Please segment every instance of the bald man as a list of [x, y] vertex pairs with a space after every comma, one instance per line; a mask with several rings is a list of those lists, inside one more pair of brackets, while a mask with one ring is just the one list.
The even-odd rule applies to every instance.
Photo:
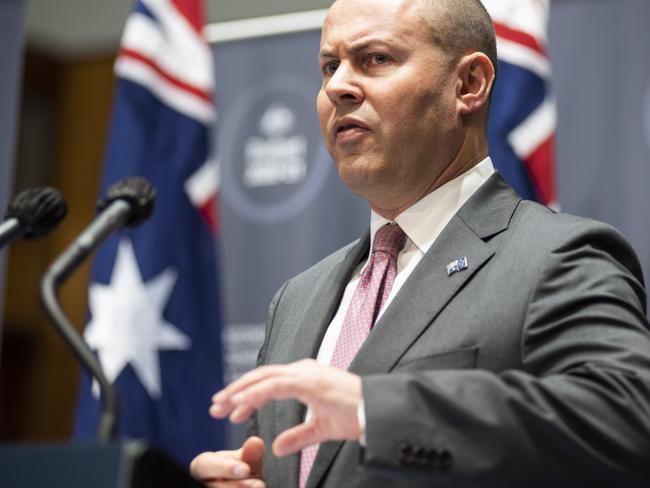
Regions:
[[495, 79], [496, 49], [491, 20], [478, 0], [337, 0], [324, 22], [319, 60], [324, 79], [316, 102], [323, 136], [342, 180], [372, 208], [369, 233], [284, 284], [272, 302], [258, 368], [214, 395], [211, 415], [240, 423], [252, 418], [251, 436], [239, 450], [200, 454], [191, 465], [192, 474], [211, 487], [283, 487], [544, 486], [645, 485], [650, 478], [650, 337], [644, 309], [646, 301], [639, 264], [630, 247], [614, 229], [603, 224], [553, 212], [532, 202], [522, 201], [492, 167], [486, 135], [490, 93]]

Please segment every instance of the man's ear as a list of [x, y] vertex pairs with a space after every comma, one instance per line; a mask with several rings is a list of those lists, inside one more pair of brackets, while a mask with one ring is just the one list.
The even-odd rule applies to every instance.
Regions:
[[465, 115], [476, 112], [487, 105], [492, 88], [495, 76], [495, 69], [487, 55], [481, 52], [475, 52], [462, 57], [457, 66], [458, 79], [457, 102], [457, 106], [461, 115]]

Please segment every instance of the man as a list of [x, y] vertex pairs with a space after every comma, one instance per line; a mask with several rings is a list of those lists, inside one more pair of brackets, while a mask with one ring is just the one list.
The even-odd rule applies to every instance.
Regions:
[[518, 197], [494, 171], [488, 155], [486, 128], [490, 93], [495, 77], [495, 41], [490, 19], [478, 0], [337, 0], [324, 22], [320, 54], [324, 83], [316, 101], [324, 138], [342, 179], [372, 207], [370, 233], [284, 284], [272, 301], [259, 367], [214, 396], [210, 414], [239, 423], [253, 417], [252, 436], [240, 450], [200, 454], [191, 465], [193, 475], [213, 487], [348, 487], [477, 486], [642, 485], [650, 479], [650, 345], [641, 272], [633, 252], [616, 231], [602, 224], [554, 212]]

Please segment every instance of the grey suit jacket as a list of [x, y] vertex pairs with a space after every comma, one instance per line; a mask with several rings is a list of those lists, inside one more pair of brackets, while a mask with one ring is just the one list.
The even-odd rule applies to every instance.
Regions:
[[[308, 482], [308, 487], [520, 486], [599, 485], [626, 486], [650, 481], [650, 343], [641, 270], [633, 251], [616, 230], [598, 222], [555, 213], [539, 205], [521, 200], [497, 173], [458, 211], [412, 274], [373, 329], [349, 370], [362, 376], [367, 424], [367, 446], [364, 450], [357, 442], [331, 442], [322, 444]], [[315, 355], [352, 272], [369, 251], [368, 234], [284, 284], [271, 304], [260, 364], [286, 363]], [[269, 448], [276, 435], [303, 420], [304, 409], [297, 401], [273, 402], [258, 413], [252, 427], [266, 442], [265, 479], [269, 487], [297, 487], [298, 456], [275, 458]], [[446, 264], [466, 256], [468, 268], [448, 276]]]

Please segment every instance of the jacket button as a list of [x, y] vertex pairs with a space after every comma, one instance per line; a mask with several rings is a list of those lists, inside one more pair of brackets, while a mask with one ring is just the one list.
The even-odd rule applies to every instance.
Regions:
[[428, 451], [423, 447], [419, 446], [415, 448], [413, 452], [414, 462], [419, 465], [423, 466], [427, 464], [428, 462]]
[[403, 443], [398, 446], [397, 458], [400, 464], [407, 464], [412, 462], [413, 456], [413, 450], [411, 446], [407, 444]]
[[429, 449], [427, 453], [427, 460], [428, 464], [433, 466], [437, 466], [438, 462], [438, 451], [435, 449]]
[[442, 470], [448, 470], [452, 468], [453, 462], [452, 456], [450, 452], [446, 449], [438, 450], [438, 464]]

